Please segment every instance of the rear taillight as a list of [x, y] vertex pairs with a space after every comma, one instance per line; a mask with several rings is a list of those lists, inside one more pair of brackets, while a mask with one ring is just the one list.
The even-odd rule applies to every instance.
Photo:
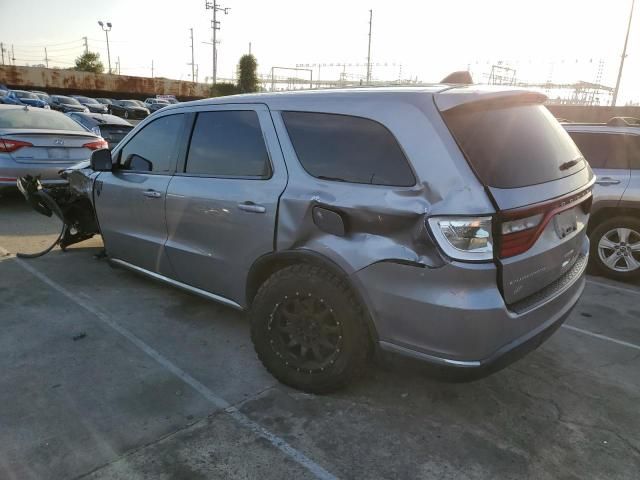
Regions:
[[108, 148], [108, 143], [103, 139], [99, 139], [99, 140], [87, 143], [82, 146], [91, 150], [95, 150]]
[[493, 259], [492, 217], [432, 217], [427, 220], [431, 230], [439, 245], [446, 255], [453, 259], [465, 261], [487, 261]]
[[0, 153], [10, 153], [15, 151], [23, 147], [32, 147], [33, 145], [32, 143], [10, 139], [4, 138], [0, 138]]
[[498, 257], [503, 258], [508, 258], [525, 252], [533, 246], [540, 236], [551, 219], [560, 212], [579, 206], [588, 214], [591, 203], [591, 190], [587, 189], [579, 193], [530, 208], [520, 210], [501, 212], [499, 219]]

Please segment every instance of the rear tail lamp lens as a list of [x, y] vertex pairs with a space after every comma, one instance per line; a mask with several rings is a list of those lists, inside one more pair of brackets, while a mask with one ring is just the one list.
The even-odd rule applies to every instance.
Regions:
[[432, 232], [439, 245], [446, 255], [456, 260], [469, 261], [487, 261], [493, 259], [492, 217], [431, 217], [428, 222]]
[[527, 230], [538, 226], [542, 220], [544, 215], [541, 213], [535, 215], [520, 219], [509, 221], [502, 223], [501, 230], [502, 235], [507, 235]]
[[0, 153], [10, 153], [15, 151], [23, 147], [30, 147], [34, 145], [32, 143], [4, 138], [0, 138]]
[[108, 143], [103, 139], [99, 139], [99, 140], [92, 142], [87, 143], [82, 146], [91, 150], [95, 150], [108, 148]]

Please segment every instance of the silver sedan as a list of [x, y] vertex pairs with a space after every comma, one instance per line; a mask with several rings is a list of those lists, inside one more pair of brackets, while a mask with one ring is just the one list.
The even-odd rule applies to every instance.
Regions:
[[42, 183], [50, 185], [65, 182], [59, 177], [58, 172], [80, 161], [89, 159], [92, 151], [108, 147], [104, 139], [88, 130], [59, 112], [15, 105], [0, 105], [0, 191], [6, 188], [16, 188], [16, 178], [28, 175], [39, 176]]

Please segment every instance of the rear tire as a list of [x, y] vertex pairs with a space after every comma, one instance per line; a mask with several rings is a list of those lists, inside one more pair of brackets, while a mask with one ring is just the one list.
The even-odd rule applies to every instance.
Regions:
[[602, 274], [612, 279], [625, 281], [640, 278], [640, 221], [632, 217], [617, 217], [605, 221], [596, 226], [590, 235], [590, 253], [593, 263]]
[[361, 375], [365, 370], [371, 346], [365, 314], [360, 303], [345, 280], [321, 268], [306, 264], [299, 264], [283, 268], [270, 276], [258, 290], [251, 308], [251, 334], [256, 353], [268, 371], [283, 384], [311, 393], [326, 393], [340, 389]]

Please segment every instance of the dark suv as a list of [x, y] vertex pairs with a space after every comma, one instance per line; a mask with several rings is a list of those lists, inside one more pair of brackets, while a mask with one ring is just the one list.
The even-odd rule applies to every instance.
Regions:
[[[536, 347], [563, 323], [582, 293], [589, 248], [586, 232], [594, 175], [569, 136], [543, 105], [546, 96], [526, 90], [436, 86], [427, 87], [337, 90], [232, 96], [167, 106], [142, 122], [113, 149], [93, 154], [90, 169], [67, 173], [74, 194], [57, 197], [66, 203], [88, 193], [98, 221], [67, 220], [81, 237], [100, 231], [110, 262], [251, 314], [253, 345], [267, 369], [282, 382], [310, 392], [324, 392], [339, 388], [361, 373], [373, 350], [381, 349], [467, 372], [492, 372]], [[80, 212], [65, 204], [64, 211]]]
[[605, 124], [590, 124], [568, 123], [564, 126], [591, 166], [597, 176], [589, 231], [591, 242], [591, 255], [592, 261], [602, 273], [612, 278], [622, 280], [640, 277], [640, 122], [634, 122], [624, 118], [614, 118]]

